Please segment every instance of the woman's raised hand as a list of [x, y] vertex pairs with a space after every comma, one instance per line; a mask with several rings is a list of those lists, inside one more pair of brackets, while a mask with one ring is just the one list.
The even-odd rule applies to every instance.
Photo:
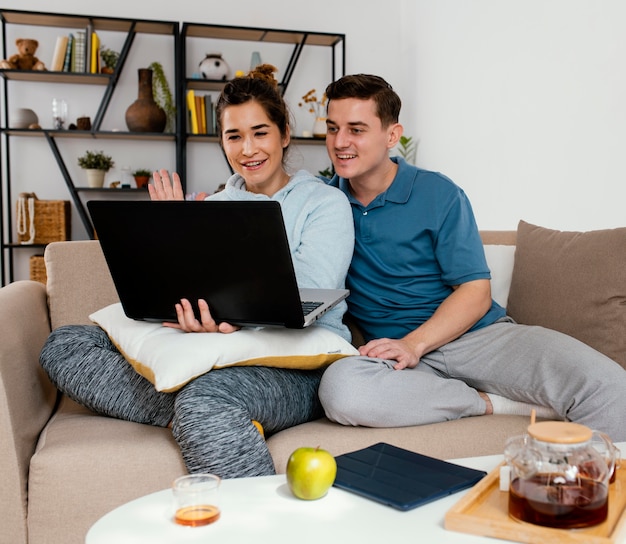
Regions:
[[153, 183], [149, 184], [148, 188], [151, 200], [185, 200], [185, 197], [180, 178], [177, 173], [173, 172], [171, 181], [167, 170], [163, 169], [162, 170], [153, 172]]

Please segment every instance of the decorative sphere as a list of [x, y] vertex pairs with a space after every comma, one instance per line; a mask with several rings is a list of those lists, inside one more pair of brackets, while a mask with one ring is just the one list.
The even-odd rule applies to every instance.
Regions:
[[14, 128], [21, 129], [28, 128], [34, 124], [38, 124], [38, 117], [35, 112], [31, 109], [25, 108], [16, 108], [11, 115], [10, 128]]
[[217, 80], [225, 81], [230, 79], [230, 68], [227, 62], [223, 59], [221, 54], [217, 53], [211, 53], [206, 55], [204, 59], [199, 64], [199, 70], [204, 79]]

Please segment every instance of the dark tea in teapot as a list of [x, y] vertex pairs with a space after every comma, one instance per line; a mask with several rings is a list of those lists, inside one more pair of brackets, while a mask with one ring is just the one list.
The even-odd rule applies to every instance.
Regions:
[[509, 492], [509, 515], [518, 520], [552, 528], [572, 529], [593, 526], [606, 520], [608, 513], [609, 480], [614, 470], [617, 450], [606, 435], [578, 424], [567, 422], [541, 422], [529, 425], [527, 434], [509, 439], [505, 449], [505, 458], [511, 469], [512, 476]]
[[606, 519], [608, 513], [607, 486], [589, 478], [581, 478], [574, 484], [567, 482], [558, 482], [559, 476], [544, 474], [539, 474], [527, 479], [517, 478], [511, 482], [509, 501], [509, 514], [514, 518], [539, 525], [557, 528], [580, 528], [598, 524]]

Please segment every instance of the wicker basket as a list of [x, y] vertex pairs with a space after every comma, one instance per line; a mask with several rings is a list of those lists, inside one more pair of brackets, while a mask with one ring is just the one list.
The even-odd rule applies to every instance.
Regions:
[[19, 243], [25, 244], [29, 243], [40, 244], [46, 244], [51, 242], [69, 240], [71, 236], [71, 227], [70, 223], [71, 213], [71, 206], [69, 201], [59, 200], [39, 200], [34, 193], [21, 193], [17, 203], [17, 239]]
[[34, 255], [30, 257], [30, 279], [36, 281], [46, 284], [47, 282], [47, 276], [45, 264], [44, 257], [43, 255]]

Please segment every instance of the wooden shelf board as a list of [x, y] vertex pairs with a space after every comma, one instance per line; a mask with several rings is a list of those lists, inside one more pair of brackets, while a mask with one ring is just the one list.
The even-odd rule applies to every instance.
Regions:
[[26, 12], [7, 10], [0, 10], [1, 15], [7, 23], [16, 24], [65, 28], [86, 28], [90, 23], [95, 30], [129, 32], [135, 22], [135, 32], [153, 34], [174, 34], [178, 28], [178, 24], [174, 22], [100, 17], [91, 17], [80, 15], [76, 15], [36, 12]]
[[344, 40], [344, 36], [339, 34], [333, 34], [287, 30], [269, 29], [245, 27], [233, 27], [214, 25], [197, 25], [192, 24], [183, 26], [186, 37], [209, 38], [215, 39], [245, 41], [251, 41], [277, 43], [295, 44], [303, 42], [307, 45], [331, 46]]
[[57, 130], [35, 129], [25, 129], [9, 128], [2, 131], [12, 136], [37, 137], [42, 137], [48, 134], [55, 138], [77, 138], [100, 139], [154, 140], [171, 141], [175, 139], [175, 134], [171, 133], [151, 133], [139, 132], [117, 131], [101, 131], [95, 132], [80, 130]]
[[102, 85], [104, 86], [108, 84], [110, 79], [110, 75], [72, 72], [43, 71], [10, 70], [0, 69], [0, 75], [8, 80], [17, 81], [81, 84]]

